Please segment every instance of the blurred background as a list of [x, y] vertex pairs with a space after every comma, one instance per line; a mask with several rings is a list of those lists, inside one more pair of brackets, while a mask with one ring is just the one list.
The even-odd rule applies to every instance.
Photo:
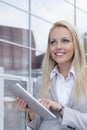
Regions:
[[8, 91], [7, 86], [15, 84], [17, 82], [21, 83], [23, 87], [27, 90], [32, 94], [33, 88], [35, 84], [37, 78], [41, 75], [42, 71], [41, 70], [43, 58], [46, 50], [49, 30], [52, 26], [53, 23], [59, 20], [66, 20], [75, 26], [78, 30], [82, 38], [84, 46], [86, 59], [85, 62], [87, 62], [87, 7], [86, 0], [0, 0], [0, 124], [0, 130], [29, 130], [26, 125], [26, 115], [25, 113], [18, 110], [16, 106], [15, 100], [12, 95], [10, 91]]

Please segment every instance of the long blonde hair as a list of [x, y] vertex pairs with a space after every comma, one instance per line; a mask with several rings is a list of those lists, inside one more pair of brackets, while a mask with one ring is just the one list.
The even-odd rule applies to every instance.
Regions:
[[41, 92], [41, 97], [47, 96], [46, 95], [49, 90], [51, 82], [50, 78], [50, 74], [52, 70], [56, 64], [56, 63], [52, 58], [49, 52], [50, 39], [50, 35], [53, 29], [57, 27], [65, 27], [70, 33], [72, 37], [74, 46], [74, 52], [73, 63], [75, 70], [76, 81], [75, 82], [75, 93], [78, 98], [80, 98], [82, 94], [85, 94], [83, 93], [87, 92], [87, 90], [85, 80], [85, 54], [84, 50], [83, 43], [80, 36], [77, 31], [76, 28], [67, 22], [65, 21], [58, 21], [60, 22], [56, 22], [51, 29], [49, 33], [48, 40], [48, 45], [47, 49], [43, 62], [43, 67], [42, 65], [43, 73], [43, 77], [42, 75], [43, 79], [42, 77], [43, 81], [43, 84]]

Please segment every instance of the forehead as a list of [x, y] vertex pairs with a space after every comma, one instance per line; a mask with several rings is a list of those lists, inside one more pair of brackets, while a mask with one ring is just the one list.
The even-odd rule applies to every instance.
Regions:
[[67, 37], [72, 38], [70, 31], [66, 28], [64, 27], [56, 27], [51, 31], [50, 36], [50, 38], [58, 36], [56, 37]]

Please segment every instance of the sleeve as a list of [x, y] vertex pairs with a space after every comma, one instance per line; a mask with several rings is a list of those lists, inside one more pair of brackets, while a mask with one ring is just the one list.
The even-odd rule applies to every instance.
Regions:
[[[30, 127], [31, 129], [32, 130], [38, 130], [39, 126], [40, 126], [41, 120], [40, 116], [36, 114], [35, 115], [34, 119], [31, 121], [29, 121], [28, 114], [27, 112], [26, 123], [26, 125]], [[39, 97], [39, 93], [41, 88], [41, 82], [42, 78], [40, 77], [38, 77], [34, 87], [33, 88], [33, 95], [36, 99], [37, 98]]]
[[62, 124], [63, 128], [67, 128], [66, 127], [71, 129], [74, 130], [76, 129], [81, 130], [86, 130], [87, 128], [87, 113], [83, 113], [79, 111], [72, 109], [68, 107], [65, 107], [64, 109], [64, 113], [62, 121]]
[[[29, 121], [28, 116], [27, 116], [27, 118], [26, 118], [26, 126], [27, 126], [32, 129], [31, 130], [38, 130], [41, 120], [40, 117], [36, 113], [34, 119], [32, 121]], [[28, 114], [27, 114], [28, 115]]]

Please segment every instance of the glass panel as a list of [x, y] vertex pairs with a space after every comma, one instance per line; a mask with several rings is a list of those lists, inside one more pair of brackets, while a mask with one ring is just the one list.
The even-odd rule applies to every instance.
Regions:
[[[17, 82], [19, 81], [5, 80], [4, 81], [4, 130], [25, 130], [26, 129], [25, 118], [26, 117], [25, 113], [19, 110], [18, 109], [16, 105], [15, 99], [13, 98], [14, 96], [13, 95], [7, 88], [8, 85], [12, 85]], [[27, 82], [26, 81], [23, 81], [19, 82], [26, 90], [27, 88]]]
[[31, 11], [34, 16], [40, 17], [51, 22], [54, 22], [62, 19], [63, 20], [67, 20], [73, 23], [74, 19], [74, 10], [72, 5], [66, 2], [66, 0], [32, 0], [31, 3]]
[[[42, 64], [44, 56], [44, 53], [41, 53], [37, 51], [35, 52], [36, 51], [32, 51], [32, 77], [37, 77], [41, 75], [42, 73]], [[36, 55], [37, 54], [39, 55]]]
[[25, 28], [29, 28], [28, 11], [29, 13], [28, 9], [29, 11], [29, 3], [28, 5], [29, 1], [27, 0], [2, 0], [4, 1], [0, 1], [0, 25], [3, 25], [12, 27]]
[[15, 44], [21, 44], [28, 45], [29, 43], [29, 31], [25, 29], [21, 29], [13, 27], [1, 26], [0, 27], [0, 39], [2, 40], [6, 40], [8, 43], [13, 42], [15, 43], [13, 44], [17, 43]]
[[86, 5], [87, 0], [76, 0], [77, 8], [81, 9], [83, 12], [87, 12], [87, 3]]
[[18, 75], [23, 76], [28, 76], [29, 74], [29, 58], [28, 56], [29, 50], [24, 48], [13, 45], [8, 44], [0, 42], [0, 66], [3, 66], [4, 68], [4, 72], [10, 74]]
[[36, 53], [37, 56], [38, 54], [39, 53], [44, 53], [46, 51], [48, 38], [49, 29], [52, 27], [52, 23], [47, 23], [47, 22], [37, 18], [38, 17], [31, 17], [31, 26], [33, 34], [35, 41], [34, 39], [35, 43], [36, 50], [38, 50]]
[[84, 46], [86, 55], [86, 64], [87, 62], [87, 23], [86, 25], [87, 21], [87, 5], [85, 4], [86, 2], [86, 0], [81, 1], [83, 0], [76, 0], [76, 8], [77, 6], [76, 11], [76, 25], [79, 32], [82, 37], [84, 42]]
[[76, 24], [78, 29], [80, 33], [80, 34], [85, 35], [83, 34], [87, 33], [87, 13], [84, 12], [78, 9], [77, 10], [76, 14], [77, 14]]
[[87, 65], [87, 33], [85, 34], [84, 35], [83, 39], [85, 52], [86, 59], [85, 60]]
[[4, 130], [25, 130], [26, 126], [25, 125], [25, 113], [23, 113], [23, 112], [18, 110], [15, 103], [13, 102], [14, 103], [9, 103], [5, 102], [4, 105], [5, 109], [4, 110], [4, 116], [5, 114], [4, 119]]
[[[76, 15], [76, 25], [80, 33], [82, 34], [86, 32], [87, 24], [86, 24], [87, 22], [86, 21], [87, 21], [87, 5], [86, 5], [86, 0], [83, 0], [83, 1], [82, 0], [65, 0], [66, 3], [69, 4], [69, 5], [74, 7], [74, 1], [76, 3], [76, 12], [75, 12], [76, 14], [75, 14]], [[69, 13], [71, 10], [69, 10]], [[74, 8], [73, 9], [74, 9]], [[74, 11], [74, 10], [73, 10]], [[83, 24], [84, 23], [84, 24]]]

